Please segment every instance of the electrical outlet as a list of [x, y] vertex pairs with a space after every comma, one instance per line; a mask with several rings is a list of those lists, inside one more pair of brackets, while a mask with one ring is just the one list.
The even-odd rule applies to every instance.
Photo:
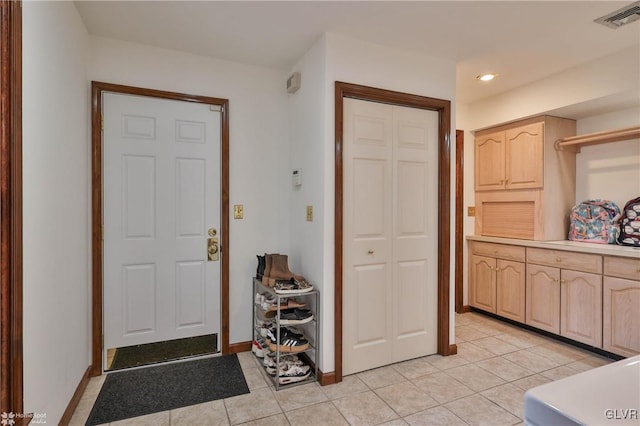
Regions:
[[243, 219], [243, 205], [234, 205], [234, 219]]
[[474, 217], [476, 214], [476, 210], [475, 206], [469, 206], [467, 215], [470, 217]]
[[313, 207], [312, 205], [308, 205], [307, 207], [306, 205], [306, 219], [308, 222], [312, 222], [313, 220]]

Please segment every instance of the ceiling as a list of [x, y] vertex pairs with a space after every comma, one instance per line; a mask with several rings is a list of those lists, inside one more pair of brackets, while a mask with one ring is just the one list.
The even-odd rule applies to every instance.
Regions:
[[[360, 1], [348, 2], [326, 1], [235, 1], [231, 2], [215, 1], [76, 1], [77, 8], [91, 34], [177, 50], [250, 64], [289, 70], [324, 32], [331, 32], [386, 46], [449, 59], [456, 62], [457, 84], [457, 100], [464, 103], [479, 100], [517, 87], [600, 57], [634, 46], [640, 47], [640, 21], [614, 30], [592, 22], [596, 18], [628, 5], [631, 1], [492, 1]], [[480, 83], [474, 77], [483, 72], [498, 72], [500, 77], [489, 83]]]

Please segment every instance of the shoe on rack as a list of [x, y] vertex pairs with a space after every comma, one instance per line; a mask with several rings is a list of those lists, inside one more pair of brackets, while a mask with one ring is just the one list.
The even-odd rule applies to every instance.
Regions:
[[270, 282], [272, 285], [278, 280], [282, 280], [287, 281], [292, 279], [298, 282], [303, 283], [307, 286], [311, 286], [308, 282], [303, 276], [297, 275], [290, 271], [288, 264], [288, 257], [289, 256], [285, 255], [276, 254], [272, 256], [272, 264], [269, 277], [270, 277]]
[[[280, 375], [281, 375], [290, 368], [294, 366], [298, 367], [305, 372], [311, 368], [306, 364], [303, 361], [299, 360], [295, 362], [286, 361], [288, 360], [282, 361], [281, 359], [279, 371], [280, 369]], [[275, 361], [271, 364], [265, 368], [268, 374], [275, 377], [276, 370]]]
[[280, 370], [278, 376], [278, 380], [280, 384], [288, 384], [305, 380], [309, 377], [311, 373], [311, 368], [307, 365], [302, 366], [294, 365], [287, 365], [282, 369]]
[[259, 358], [263, 358], [264, 356], [264, 352], [262, 346], [257, 340], [253, 340], [252, 345], [252, 352]]
[[279, 294], [288, 294], [303, 293], [308, 292], [313, 290], [313, 286], [305, 280], [299, 281], [294, 278], [288, 280], [276, 280], [274, 286], [274, 291]]
[[269, 349], [274, 352], [278, 351], [286, 353], [295, 353], [304, 351], [309, 348], [309, 342], [302, 335], [293, 333], [287, 330], [285, 327], [280, 327], [280, 341], [278, 346], [276, 330], [274, 329], [268, 330], [266, 338]]
[[311, 311], [306, 309], [300, 309], [297, 308], [293, 309], [288, 309], [281, 311], [280, 316], [280, 325], [295, 325], [304, 324], [309, 322], [313, 320], [313, 315]]
[[262, 280], [262, 284], [266, 286], [274, 286], [270, 283], [272, 282], [271, 277], [272, 268], [274, 256], [278, 256], [278, 254], [269, 254], [265, 253], [264, 258], [265, 256], [265, 268], [263, 274]]
[[256, 256], [258, 260], [258, 264], [256, 272], [256, 277], [258, 280], [262, 280], [263, 274], [264, 276], [265, 266], [265, 256], [256, 255]]

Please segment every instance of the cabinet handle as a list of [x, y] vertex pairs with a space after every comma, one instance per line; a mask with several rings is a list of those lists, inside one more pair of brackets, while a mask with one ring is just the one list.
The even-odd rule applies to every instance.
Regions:
[[505, 183], [505, 181], [504, 180], [500, 180], [500, 183], [501, 185]]
[[559, 280], [554, 278], [554, 279], [551, 280], [556, 283], [560, 281]]
[[374, 250], [368, 250], [367, 254], [372, 255], [374, 254]]
[[566, 280], [560, 280], [561, 285], [562, 284], [565, 284], [566, 282]]
[[555, 262], [561, 262], [562, 260], [562, 258], [558, 256], [557, 256], [555, 260], [557, 261]]
[[499, 268], [495, 268], [495, 271], [499, 272], [501, 269]]

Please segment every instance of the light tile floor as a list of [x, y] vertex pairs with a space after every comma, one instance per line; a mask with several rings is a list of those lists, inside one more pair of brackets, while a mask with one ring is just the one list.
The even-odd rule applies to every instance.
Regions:
[[[448, 357], [433, 355], [387, 366], [344, 377], [341, 383], [323, 387], [312, 383], [276, 392], [271, 384], [265, 380], [251, 352], [238, 354], [250, 390], [248, 394], [116, 422], [111, 425], [332, 425], [514, 425], [522, 423], [524, 392], [530, 388], [606, 364], [610, 360], [476, 313], [456, 315], [457, 355]], [[71, 421], [71, 425], [84, 425], [105, 378], [105, 375], [91, 380]]]

